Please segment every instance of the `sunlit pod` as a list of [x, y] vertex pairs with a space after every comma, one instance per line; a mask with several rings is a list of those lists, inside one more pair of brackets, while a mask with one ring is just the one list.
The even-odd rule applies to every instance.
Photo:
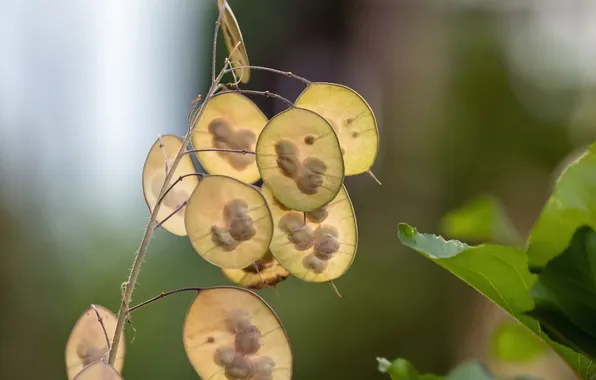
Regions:
[[113, 367], [102, 360], [100, 360], [93, 363], [86, 367], [79, 373], [74, 377], [74, 380], [122, 380], [122, 378], [118, 371], [116, 371]]
[[274, 195], [284, 206], [299, 211], [309, 211], [318, 209], [331, 201], [337, 194], [342, 186], [344, 175], [344, 164], [337, 136], [329, 123], [321, 116], [311, 111], [300, 108], [293, 107], [278, 114], [269, 121], [261, 133], [256, 145], [257, 164], [263, 180]]
[[202, 379], [219, 380], [245, 379], [249, 380], [281, 380], [292, 379], [293, 359], [288, 337], [281, 323], [271, 308], [257, 295], [249, 290], [232, 287], [215, 287], [201, 290], [191, 305], [187, 313], [183, 328], [183, 341], [186, 353], [193, 367]]
[[241, 286], [253, 289], [261, 289], [275, 286], [289, 276], [289, 272], [278, 263], [270, 252], [266, 252], [268, 253], [262, 258], [242, 269], [221, 269], [228, 279]]
[[[109, 339], [111, 344], [115, 333], [117, 320], [116, 316], [109, 310], [103, 306], [95, 305], [95, 308], [101, 317], [105, 332], [94, 309], [90, 307], [86, 309], [76, 322], [70, 334], [66, 344], [65, 355], [66, 366], [68, 379], [71, 380], [87, 366], [102, 359], [107, 360], [109, 353], [106, 335]], [[124, 339], [122, 339], [120, 345], [114, 367], [119, 373], [122, 370], [126, 348]], [[84, 377], [84, 379], [95, 379], [92, 377]], [[95, 373], [95, 369], [91, 372]]]
[[[166, 166], [169, 171], [183, 142], [180, 137], [173, 135], [162, 135], [152, 146], [145, 161], [142, 178], [144, 196], [150, 211], [153, 212], [166, 177]], [[169, 216], [187, 201], [190, 195], [196, 187], [199, 181], [197, 176], [189, 175], [175, 185], [166, 195], [159, 210], [156, 221], [160, 222]], [[161, 225], [164, 229], [175, 235], [186, 236], [186, 230], [184, 225], [185, 207], [183, 207]], [[169, 183], [168, 187], [182, 176], [197, 172], [189, 155], [183, 155]]]
[[362, 96], [350, 88], [340, 84], [315, 82], [308, 85], [295, 101], [296, 106], [311, 110], [325, 117], [333, 127], [339, 139], [345, 165], [345, 176], [355, 175], [369, 171], [376, 159], [378, 153], [379, 143], [378, 131], [376, 119], [371, 108]]
[[353, 262], [356, 254], [358, 241], [356, 217], [350, 199], [346, 190], [343, 186], [337, 196], [327, 205], [315, 211], [304, 213], [284, 208], [274, 197], [268, 186], [264, 185], [262, 191], [269, 204], [274, 220], [274, 234], [270, 247], [271, 252], [278, 262], [294, 276], [309, 282], [326, 282], [336, 279], [345, 274]]
[[[195, 127], [192, 138], [193, 149], [205, 149], [209, 148], [243, 150], [254, 153], [258, 137], [267, 123], [268, 119], [250, 99], [238, 93], [225, 93], [215, 96], [206, 103], [204, 112]], [[260, 177], [254, 154], [246, 154], [234, 152], [211, 151], [197, 153], [198, 160], [208, 173], [229, 176], [249, 184], [256, 182]]]
[[271, 212], [264, 198], [259, 189], [227, 176], [212, 175], [202, 179], [190, 198], [187, 207], [185, 223], [189, 238], [192, 245], [199, 255], [209, 262], [221, 268], [234, 269], [240, 269], [248, 266], [260, 259], [267, 253], [273, 232], [273, 222]]
[[[239, 67], [249, 66], [249, 61], [246, 48], [239, 25], [231, 8], [227, 2], [226, 2], [221, 21], [221, 28], [228, 53], [230, 56], [230, 62], [233, 68]], [[235, 74], [242, 83], [247, 83], [250, 78], [250, 69], [246, 67], [241, 69], [235, 70]], [[224, 0], [218, 0], [218, 10], [224, 5]], [[240, 43], [236, 49], [234, 49], [238, 43]]]

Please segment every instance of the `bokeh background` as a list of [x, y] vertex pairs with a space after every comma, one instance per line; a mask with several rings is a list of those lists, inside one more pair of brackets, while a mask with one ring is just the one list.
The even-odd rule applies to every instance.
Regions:
[[[442, 215], [478, 194], [491, 194], [501, 199], [519, 230], [527, 234], [549, 193], [553, 177], [563, 159], [596, 139], [596, 2], [584, 0], [229, 0], [242, 28], [251, 63], [291, 71], [315, 81], [339, 82], [352, 87], [366, 98], [376, 113], [382, 140], [374, 171], [383, 183], [381, 187], [365, 175], [346, 179], [358, 218], [360, 241], [357, 258], [349, 272], [335, 283], [344, 297], [338, 298], [330, 287], [288, 279], [275, 290], [260, 291], [282, 319], [291, 338], [295, 356], [295, 379], [387, 379], [377, 371], [375, 357], [407, 357], [422, 371], [444, 373], [462, 361], [481, 357], [497, 371], [521, 370], [491, 361], [486, 349], [492, 328], [503, 314], [450, 274], [398, 243], [395, 226], [402, 220], [430, 232], [438, 232]], [[0, 0], [0, 379], [65, 379], [63, 352], [69, 331], [81, 312], [92, 302], [115, 310], [119, 307], [120, 290], [149, 216], [141, 190], [141, 170], [147, 151], [160, 133], [184, 134], [190, 102], [209, 86], [212, 33], [216, 12], [215, 0], [126, 0], [80, 1]], [[193, 295], [180, 293], [133, 314], [134, 329], [127, 329], [128, 349], [124, 379], [197, 379], [182, 348], [181, 323]], [[159, 230], [153, 240], [133, 299], [137, 302], [176, 287], [229, 284], [226, 277], [195, 254], [188, 241]], [[254, 72], [247, 88], [274, 91], [293, 100], [302, 89], [302, 83], [266, 72]], [[521, 368], [555, 379], [573, 378], [555, 357]], [[282, 110], [283, 102], [252, 97], [269, 117]], [[219, 63], [224, 57], [224, 45], [220, 39]]]

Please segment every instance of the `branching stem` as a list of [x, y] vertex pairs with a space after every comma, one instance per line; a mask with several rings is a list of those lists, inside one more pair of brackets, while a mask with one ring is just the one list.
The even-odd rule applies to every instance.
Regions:
[[203, 289], [202, 288], [190, 287], [186, 287], [188, 288], [183, 288], [172, 290], [167, 292], [163, 292], [158, 295], [139, 304], [129, 309], [129, 313], [131, 313], [136, 310], [142, 307], [161, 299], [173, 294], [184, 292], [193, 291], [199, 292]]
[[238, 93], [258, 95], [267, 97], [271, 98], [275, 98], [280, 100], [284, 102], [290, 107], [294, 105], [291, 101], [284, 97], [275, 93], [268, 91], [247, 90], [243, 89], [236, 89], [232, 90], [228, 90], [219, 92], [219, 94], [234, 93]]
[[230, 73], [237, 70], [247, 69], [267, 71], [286, 76], [295, 79], [299, 80], [306, 84], [310, 84], [312, 82], [307, 79], [292, 73], [293, 72], [288, 72], [280, 70], [267, 67], [259, 66], [255, 66], [249, 65], [251, 66], [239, 66], [233, 67], [224, 71], [224, 74]]
[[111, 346], [109, 336], [106, 329], [102, 318], [97, 308], [94, 304], [91, 304], [89, 308], [93, 309], [97, 317], [99, 324], [100, 324], [104, 334], [106, 340], [108, 351], [108, 353], [111, 349]]

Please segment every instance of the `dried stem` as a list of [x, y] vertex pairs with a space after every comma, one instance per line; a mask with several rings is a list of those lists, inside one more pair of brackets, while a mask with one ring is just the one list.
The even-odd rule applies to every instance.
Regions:
[[164, 144], [163, 145], [162, 137], [161, 133], [158, 138], [159, 140], [159, 147], [162, 151], [164, 158], [165, 169], [165, 173], [167, 176], [168, 168], [168, 159]]
[[224, 8], [227, 6], [227, 1], [225, 0], [219, 10], [218, 17], [215, 24], [214, 36], [213, 40], [212, 63], [212, 82], [215, 82], [216, 76], [216, 62], [217, 44], [218, 34], [221, 23], [221, 20], [223, 13]]
[[108, 351], [108, 353], [111, 349], [111, 346], [108, 334], [104, 324], [103, 319], [100, 314], [98, 310], [94, 304], [90, 304], [90, 308], [93, 309], [97, 317], [98, 321], [101, 326], [106, 340]]
[[154, 229], [158, 229], [159, 228], [172, 217], [179, 211], [184, 207], [187, 205], [187, 201], [185, 201], [180, 205], [170, 214], [155, 226]]
[[158, 295], [139, 304], [129, 309], [130, 314], [131, 313], [136, 310], [142, 307], [161, 299], [173, 294], [182, 293], [180, 292], [194, 291], [199, 292], [203, 289], [202, 288], [190, 287], [186, 287], [188, 288], [183, 288], [172, 290], [167, 292], [163, 292]]
[[167, 194], [173, 189], [176, 184], [180, 182], [185, 178], [192, 176], [195, 176], [202, 177], [206, 175], [204, 173], [200, 173], [196, 172], [198, 173], [190, 173], [183, 175], [179, 176], [179, 178], [168, 187], [168, 188], [158, 200], [157, 203], [161, 203]]
[[233, 153], [244, 154], [242, 155], [250, 154], [255, 156], [256, 152], [243, 149], [239, 149], [217, 148], [202, 148], [200, 149], [196, 149], [188, 150], [184, 153], [187, 154], [191, 153], [212, 152]]
[[137, 281], [146, 251], [152, 235], [155, 230], [153, 227], [156, 221], [157, 215], [160, 209], [163, 197], [167, 189], [167, 185], [171, 180], [179, 163], [186, 152], [186, 147], [189, 142], [197, 120], [199, 120], [204, 112], [205, 106], [212, 97], [224, 74], [224, 70], [222, 70], [212, 83], [203, 103], [199, 110], [197, 115], [193, 119], [193, 125], [185, 137], [181, 146], [177, 154], [165, 179], [156, 203], [151, 215], [139, 248], [136, 253], [132, 268], [125, 286], [125, 290], [120, 307], [117, 324], [109, 359], [109, 364], [113, 365], [115, 361], [126, 319], [129, 312], [128, 308], [132, 297], [133, 291]]
[[239, 66], [233, 67], [224, 71], [225, 74], [230, 73], [236, 70], [246, 69], [267, 71], [286, 76], [295, 79], [299, 80], [306, 84], [310, 84], [312, 82], [307, 79], [294, 74], [292, 72], [288, 72], [267, 67], [259, 66], [255, 66], [249, 65], [251, 66]]
[[280, 100], [284, 102], [290, 107], [294, 105], [291, 101], [284, 97], [275, 93], [268, 91], [247, 90], [243, 89], [237, 89], [233, 90], [229, 90], [220, 92], [219, 94], [232, 93], [237, 93], [250, 94], [263, 96], [271, 98], [275, 98]]

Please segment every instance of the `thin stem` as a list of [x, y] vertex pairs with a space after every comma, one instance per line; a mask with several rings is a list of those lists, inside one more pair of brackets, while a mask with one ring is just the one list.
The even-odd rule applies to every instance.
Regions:
[[101, 326], [106, 340], [108, 351], [108, 353], [111, 349], [111, 346], [108, 334], [104, 324], [103, 319], [100, 314], [98, 310], [94, 304], [89, 305], [94, 311]]
[[203, 289], [202, 288], [190, 287], [186, 287], [188, 288], [183, 288], [172, 290], [167, 292], [163, 292], [158, 295], [139, 304], [129, 309], [129, 313], [131, 313], [136, 310], [142, 307], [161, 299], [173, 294], [182, 293], [180, 292], [194, 291], [199, 292]]
[[188, 114], [187, 115], [187, 121], [188, 131], [189, 133], [192, 127], [194, 118], [193, 115], [201, 99], [201, 95], [199, 94], [191, 103], [191, 107]]
[[215, 28], [213, 41], [212, 62], [212, 82], [214, 82], [216, 77], [216, 62], [217, 42], [219, 29], [221, 24], [221, 20], [223, 13], [223, 11], [227, 5], [227, 1], [225, 0], [219, 10], [218, 17], [215, 24]]
[[286, 76], [295, 79], [299, 80], [306, 84], [310, 84], [312, 82], [307, 79], [294, 74], [292, 72], [288, 72], [267, 67], [259, 66], [255, 66], [249, 65], [251, 66], [239, 66], [233, 67], [225, 71], [226, 74], [236, 70], [246, 69], [267, 71]]
[[[125, 291], [122, 300], [118, 316], [115, 333], [109, 359], [109, 365], [115, 364], [116, 357], [123, 331], [125, 322], [129, 313], [129, 306], [132, 296], [149, 243], [155, 230], [153, 227], [155, 223], [167, 185], [171, 180], [179, 163], [184, 155], [196, 123], [195, 122], [185, 137], [179, 150], [164, 181], [158, 200], [152, 212], [142, 240], [135, 256], [134, 262], [127, 281], [125, 284]], [[211, 98], [224, 74], [224, 70], [221, 71], [212, 83], [203, 103], [199, 110], [197, 115], [193, 118], [193, 122], [201, 118], [206, 107], [205, 106]]]
[[184, 201], [181, 205], [177, 207], [174, 211], [160, 222], [154, 227], [154, 229], [158, 229], [159, 228], [172, 217], [179, 211], [184, 207], [187, 205], [187, 201]]
[[263, 96], [271, 98], [275, 98], [285, 102], [290, 108], [294, 105], [291, 101], [284, 97], [280, 95], [266, 91], [249, 90], [241, 89], [236, 89], [234, 90], [229, 90], [220, 92], [219, 94], [232, 93], [234, 92], [246, 94], [250, 94]]
[[367, 173], [371, 178], [372, 176], [372, 178], [378, 185], [382, 185], [381, 181], [377, 178], [371, 170], [368, 170]]
[[244, 155], [249, 154], [254, 155], [257, 153], [253, 151], [249, 151], [245, 149], [239, 149], [217, 148], [202, 148], [200, 149], [196, 149], [188, 150], [184, 153], [187, 154], [191, 153], [212, 152], [233, 153], [243, 154]]

